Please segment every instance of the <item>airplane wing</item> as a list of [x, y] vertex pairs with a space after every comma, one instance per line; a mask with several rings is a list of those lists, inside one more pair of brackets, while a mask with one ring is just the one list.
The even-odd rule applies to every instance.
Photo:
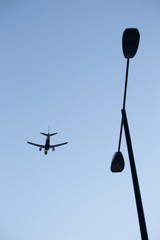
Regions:
[[27, 143], [38, 147], [45, 148], [45, 146], [44, 145], [36, 144], [31, 142], [27, 142]]
[[50, 145], [50, 149], [51, 148], [57, 147], [63, 145], [68, 144], [68, 142], [64, 142], [64, 143], [54, 145]]

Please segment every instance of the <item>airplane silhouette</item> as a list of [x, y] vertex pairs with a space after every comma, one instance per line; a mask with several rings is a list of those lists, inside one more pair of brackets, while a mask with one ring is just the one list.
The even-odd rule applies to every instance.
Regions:
[[46, 140], [45, 145], [42, 145], [26, 141], [28, 142], [26, 143], [39, 147], [39, 151], [43, 150], [41, 149], [44, 148], [44, 154], [47, 155], [49, 149], [52, 148], [52, 151], [55, 151], [55, 148], [62, 145], [68, 144], [68, 142], [60, 143], [61, 144], [50, 145], [50, 137], [57, 134], [58, 133], [54, 133], [50, 134], [49, 132], [49, 128], [48, 130], [48, 134], [41, 132], [42, 135], [46, 136]]

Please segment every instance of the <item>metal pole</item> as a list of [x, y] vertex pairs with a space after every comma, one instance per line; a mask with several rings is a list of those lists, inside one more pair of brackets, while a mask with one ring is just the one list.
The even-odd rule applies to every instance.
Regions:
[[[123, 109], [125, 109], [126, 97], [127, 90], [128, 78], [129, 64], [129, 57], [127, 60], [126, 72], [125, 83], [124, 94], [123, 105]], [[118, 151], [119, 152], [120, 151], [121, 141], [122, 135], [123, 121], [121, 120], [120, 134], [119, 138]]]
[[133, 152], [132, 147], [132, 145], [130, 135], [129, 128], [127, 120], [126, 112], [125, 109], [122, 109], [122, 117], [124, 128], [126, 139], [127, 146], [128, 150], [128, 152], [130, 163], [132, 177], [134, 190], [136, 202], [138, 215], [140, 228], [141, 236], [142, 240], [148, 240], [148, 236], [147, 231], [144, 214], [143, 208], [140, 191], [137, 174], [136, 169]]

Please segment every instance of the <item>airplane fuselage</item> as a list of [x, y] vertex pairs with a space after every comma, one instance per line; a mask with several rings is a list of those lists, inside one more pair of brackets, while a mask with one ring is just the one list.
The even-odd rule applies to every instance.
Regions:
[[46, 156], [50, 147], [50, 136], [48, 135], [46, 139], [45, 147], [44, 152]]

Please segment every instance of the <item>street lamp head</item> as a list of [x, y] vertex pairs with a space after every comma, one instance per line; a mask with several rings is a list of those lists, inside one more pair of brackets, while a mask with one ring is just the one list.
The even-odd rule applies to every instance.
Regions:
[[133, 58], [135, 55], [137, 51], [139, 43], [140, 35], [138, 29], [134, 28], [129, 28], [124, 31], [122, 41], [122, 45], [123, 49], [124, 57], [128, 59], [129, 58]]
[[115, 173], [120, 172], [122, 172], [124, 168], [125, 162], [124, 164], [124, 159], [122, 154], [119, 150], [119, 152], [116, 152], [113, 157], [111, 165], [111, 171]]

